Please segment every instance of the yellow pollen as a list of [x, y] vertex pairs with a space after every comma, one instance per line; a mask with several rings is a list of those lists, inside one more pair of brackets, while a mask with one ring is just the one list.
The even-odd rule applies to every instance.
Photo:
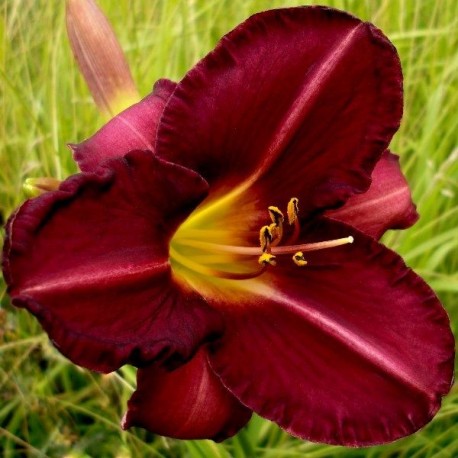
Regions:
[[307, 261], [306, 261], [302, 252], [300, 251], [296, 253], [295, 253], [292, 258], [294, 262], [296, 265], [301, 267], [307, 265]]
[[287, 205], [287, 211], [288, 221], [291, 226], [296, 220], [297, 220], [299, 211], [298, 204], [298, 199], [294, 197], [295, 198], [291, 198]]
[[283, 236], [283, 228], [284, 216], [282, 212], [278, 208], [274, 206], [269, 206], [268, 209], [272, 222], [270, 226], [273, 237], [272, 247], [278, 246], [281, 241]]
[[258, 263], [262, 265], [268, 265], [275, 266], [276, 264], [276, 257], [273, 255], [269, 253], [262, 253], [262, 254], [258, 259]]
[[279, 227], [274, 223], [273, 223], [269, 225], [269, 228], [272, 235], [272, 239], [274, 240], [274, 239], [278, 238], [279, 234]]
[[269, 206], [268, 208], [269, 214], [273, 223], [277, 226], [279, 226], [283, 223], [284, 219], [284, 215], [283, 214], [279, 208], [275, 206]]
[[272, 242], [273, 238], [273, 236], [271, 230], [269, 226], [263, 226], [260, 231], [259, 238], [262, 252], [270, 252], [270, 246]]

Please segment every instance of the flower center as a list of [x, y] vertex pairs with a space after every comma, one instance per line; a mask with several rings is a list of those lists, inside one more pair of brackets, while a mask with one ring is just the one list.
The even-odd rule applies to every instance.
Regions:
[[[230, 243], [241, 239], [237, 237], [237, 227], [229, 229], [209, 228], [208, 222], [194, 226], [192, 217], [182, 225], [173, 238], [170, 247], [170, 257], [174, 270], [191, 272], [197, 274], [217, 278], [233, 280], [242, 280], [255, 278], [261, 275], [269, 268], [275, 268], [279, 256], [289, 255], [296, 266], [303, 267], [308, 265], [304, 253], [311, 251], [326, 249], [348, 244], [354, 241], [352, 236], [331, 240], [313, 243], [297, 244], [301, 230], [298, 216], [299, 210], [299, 202], [297, 198], [291, 198], [287, 206], [287, 218], [289, 227], [285, 229], [285, 216], [277, 206], [268, 206], [268, 213], [271, 220], [269, 224], [262, 226], [259, 232], [259, 246], [246, 246]], [[287, 233], [286, 243], [282, 243]]]

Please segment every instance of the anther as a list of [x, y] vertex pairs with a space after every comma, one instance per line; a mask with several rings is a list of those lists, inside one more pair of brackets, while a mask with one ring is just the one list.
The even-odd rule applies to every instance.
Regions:
[[299, 211], [298, 204], [298, 198], [292, 197], [294, 198], [291, 198], [287, 205], [287, 211], [288, 221], [291, 226], [296, 220], [297, 220]]
[[263, 226], [260, 231], [259, 237], [261, 249], [263, 253], [268, 252], [270, 252], [270, 247], [272, 242], [273, 236], [271, 230], [269, 226]]
[[279, 208], [274, 206], [269, 206], [268, 208], [269, 214], [273, 223], [278, 227], [279, 226], [283, 223], [284, 219], [284, 215], [283, 214]]
[[300, 251], [294, 254], [292, 258], [294, 262], [296, 265], [301, 267], [307, 265], [307, 261], [306, 261], [304, 256], [302, 252]]
[[280, 235], [280, 231], [278, 226], [274, 223], [273, 223], [269, 225], [269, 228], [272, 236], [272, 240], [273, 240], [277, 239]]
[[278, 207], [273, 206], [269, 206], [268, 209], [272, 222], [270, 226], [272, 235], [273, 236], [272, 247], [277, 246], [281, 242], [283, 235], [283, 229], [284, 215]]
[[276, 257], [273, 255], [269, 253], [264, 252], [258, 259], [258, 263], [262, 265], [268, 265], [275, 266], [276, 264]]
[[298, 240], [300, 233], [300, 225], [298, 215], [299, 211], [298, 202], [298, 198], [293, 197], [289, 201], [287, 205], [287, 209], [288, 221], [290, 225], [294, 225], [294, 231], [290, 236], [287, 242], [288, 245], [292, 245]]

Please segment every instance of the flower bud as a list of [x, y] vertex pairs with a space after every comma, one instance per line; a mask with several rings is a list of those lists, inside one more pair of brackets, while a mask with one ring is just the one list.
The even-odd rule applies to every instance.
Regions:
[[61, 182], [61, 181], [55, 178], [49, 177], [39, 177], [35, 178], [27, 178], [23, 184], [23, 188], [28, 197], [36, 197], [47, 192], [57, 190]]
[[141, 99], [140, 98], [123, 51], [109, 22], [94, 0], [67, 0], [66, 19], [68, 36], [73, 53], [96, 104], [101, 111], [109, 116], [113, 116]]

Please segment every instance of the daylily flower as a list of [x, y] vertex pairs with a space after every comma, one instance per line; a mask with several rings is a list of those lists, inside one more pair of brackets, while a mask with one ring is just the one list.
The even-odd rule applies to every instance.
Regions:
[[160, 79], [151, 95], [114, 118], [93, 137], [72, 149], [83, 173], [66, 179], [58, 189], [24, 203], [8, 221], [3, 266], [13, 303], [34, 313], [59, 350], [77, 365], [108, 373], [127, 363], [138, 365], [138, 384], [122, 423], [125, 428], [135, 425], [172, 437], [225, 439], [244, 425], [254, 411], [298, 437], [329, 443], [361, 446], [391, 441], [416, 431], [433, 417], [452, 382], [454, 342], [446, 313], [432, 290], [396, 254], [376, 241], [387, 229], [408, 227], [418, 218], [396, 158], [386, 150], [402, 115], [402, 80], [399, 59], [393, 46], [377, 28], [342, 12], [318, 6], [267, 11], [253, 16], [230, 33], [177, 84]]

